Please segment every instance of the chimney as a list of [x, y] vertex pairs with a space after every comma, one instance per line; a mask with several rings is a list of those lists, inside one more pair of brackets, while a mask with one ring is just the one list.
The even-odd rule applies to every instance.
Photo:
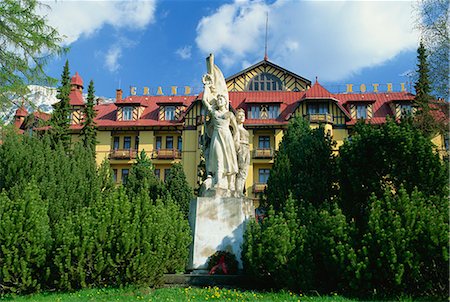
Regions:
[[116, 89], [116, 102], [119, 101], [123, 100], [122, 99], [123, 93], [122, 89]]

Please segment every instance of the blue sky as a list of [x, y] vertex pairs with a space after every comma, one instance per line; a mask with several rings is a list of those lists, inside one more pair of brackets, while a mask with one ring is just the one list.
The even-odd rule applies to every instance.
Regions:
[[215, 53], [216, 62], [226, 77], [262, 60], [264, 56], [265, 28], [267, 11], [269, 16], [268, 53], [270, 61], [312, 81], [317, 76], [321, 84], [333, 91], [343, 91], [347, 82], [355, 85], [366, 84], [370, 92], [371, 83], [394, 83], [394, 89], [398, 90], [396, 84], [410, 80], [408, 74], [416, 69], [416, 50], [420, 34], [414, 30], [414, 1], [291, 1], [287, 0], [257, 1], [240, 0], [220, 1], [72, 1], [59, 0], [46, 2], [52, 9], [41, 11], [65, 38], [63, 43], [71, 48], [69, 53], [50, 62], [47, 69], [49, 74], [59, 79], [65, 59], [69, 60], [71, 73], [78, 71], [83, 78], [86, 86], [90, 79], [94, 79], [97, 96], [114, 97], [116, 88], [122, 88], [127, 96], [130, 86], [136, 86], [139, 95], [146, 85], [154, 95], [158, 86], [162, 86], [164, 93], [170, 94], [169, 87], [178, 85], [180, 95], [184, 86], [191, 86], [195, 92], [201, 90], [201, 77], [205, 70], [205, 57], [211, 52]]

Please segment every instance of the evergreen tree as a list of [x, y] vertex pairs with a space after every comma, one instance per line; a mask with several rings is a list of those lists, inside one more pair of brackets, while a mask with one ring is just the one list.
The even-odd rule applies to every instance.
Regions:
[[304, 201], [318, 206], [326, 200], [331, 200], [335, 194], [336, 175], [335, 162], [335, 157], [333, 154], [333, 148], [335, 144], [329, 135], [326, 135], [323, 127], [312, 129], [307, 121], [300, 117], [295, 117], [290, 122], [287, 130], [280, 145], [279, 156], [276, 157], [275, 162], [268, 181], [267, 195], [273, 198], [273, 202], [269, 197], [268, 204], [273, 203], [275, 208], [278, 209], [283, 207], [283, 202], [287, 197], [287, 187], [291, 190], [294, 198], [299, 202]]
[[367, 232], [363, 236], [362, 245], [358, 252], [358, 262], [356, 266], [356, 279], [354, 284], [359, 292], [363, 294], [375, 292], [390, 296], [401, 294], [420, 296], [441, 296], [447, 300], [449, 287], [448, 266], [449, 257], [448, 242], [448, 197], [426, 197], [416, 189], [409, 193], [401, 186], [395, 194], [388, 189], [380, 199], [372, 194], [369, 215]]
[[284, 148], [281, 148], [276, 155], [275, 160], [270, 173], [270, 176], [267, 183], [268, 184], [267, 195], [267, 203], [273, 206], [276, 211], [281, 210], [290, 193], [292, 189], [293, 176], [291, 170], [291, 165], [288, 157]]
[[427, 60], [427, 51], [423, 43], [421, 42], [417, 51], [418, 55], [417, 71], [418, 77], [414, 87], [415, 87], [416, 95], [414, 99], [414, 102], [417, 107], [417, 111], [414, 120], [415, 124], [423, 133], [429, 137], [435, 135], [440, 131], [442, 132], [445, 128], [433, 113], [433, 111], [438, 110], [432, 106], [433, 100], [431, 93], [431, 84], [429, 78], [429, 68]]
[[95, 122], [96, 112], [94, 109], [94, 97], [95, 99], [94, 93], [95, 93], [93, 80], [89, 82], [87, 101], [83, 113], [84, 118], [83, 123], [83, 127], [80, 134], [84, 147], [89, 148], [95, 156], [96, 136], [96, 124]]
[[141, 191], [145, 191], [149, 194], [152, 201], [156, 201], [157, 199], [165, 194], [166, 190], [164, 184], [156, 177], [154, 173], [154, 169], [152, 163], [150, 159], [146, 154], [143, 149], [138, 157], [137, 155], [136, 163], [132, 165], [129, 175], [126, 182], [125, 187], [127, 194], [130, 198], [139, 195]]
[[69, 97], [71, 89], [69, 66], [68, 60], [67, 59], [61, 76], [61, 84], [58, 89], [57, 99], [60, 101], [54, 105], [54, 109], [50, 121], [52, 142], [54, 147], [55, 146], [60, 143], [61, 143], [66, 150], [69, 148], [70, 142], [70, 135], [69, 130], [71, 121], [70, 118], [70, 99]]
[[176, 163], [171, 166], [170, 172], [166, 180], [166, 186], [167, 190], [170, 194], [173, 200], [180, 208], [180, 209], [186, 218], [188, 217], [189, 211], [190, 202], [193, 197], [192, 189], [187, 182], [185, 173], [184, 173], [182, 165], [180, 163]]
[[364, 230], [366, 223], [370, 206], [369, 199], [373, 192], [380, 199], [383, 195], [386, 188], [396, 192], [402, 184], [408, 193], [412, 192], [415, 187], [428, 196], [434, 195], [445, 196], [448, 192], [448, 179], [447, 168], [441, 161], [439, 157], [433, 150], [433, 143], [408, 121], [403, 121], [399, 124], [389, 119], [385, 124], [378, 127], [361, 123], [356, 125], [354, 133], [351, 140], [346, 141], [340, 149], [339, 164], [340, 177], [339, 181], [341, 198], [341, 206], [348, 219], [354, 218], [360, 231]]
[[11, 190], [11, 200], [5, 192], [0, 193], [0, 262], [1, 266], [0, 273], [0, 294], [11, 292], [16, 293], [29, 293], [40, 289], [48, 277], [50, 272], [46, 264], [47, 257], [50, 253], [52, 240], [47, 213], [49, 203], [41, 198], [37, 184], [33, 181], [22, 188], [16, 187]]

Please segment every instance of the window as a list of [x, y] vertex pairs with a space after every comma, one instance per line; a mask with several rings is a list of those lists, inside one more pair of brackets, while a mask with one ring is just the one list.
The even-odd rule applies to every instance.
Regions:
[[249, 119], [268, 119], [266, 118], [272, 119], [276, 119], [279, 115], [279, 105], [253, 105], [249, 107], [247, 115]]
[[123, 110], [123, 114], [122, 118], [124, 121], [128, 121], [132, 120], [132, 117], [133, 107], [127, 106], [125, 107], [123, 107], [122, 112]]
[[328, 104], [326, 103], [310, 103], [307, 105], [308, 110], [308, 114], [327, 114], [328, 112]]
[[180, 151], [182, 151], [182, 136], [179, 136], [178, 139], [177, 145], [177, 149]]
[[170, 173], [170, 168], [168, 169], [164, 169], [164, 181], [166, 181]]
[[248, 113], [248, 118], [251, 119], [259, 119], [260, 117], [260, 108], [259, 104], [258, 106], [253, 105], [255, 106], [250, 106]]
[[267, 181], [269, 177], [270, 173], [270, 169], [259, 169], [259, 183], [265, 183], [263, 184], [267, 183]]
[[129, 173], [129, 169], [122, 169], [122, 184], [126, 185], [124, 184], [126, 184]]
[[281, 80], [277, 77], [271, 74], [267, 73], [261, 73], [252, 78], [248, 86], [248, 90], [253, 91], [278, 91], [282, 90], [282, 84]]
[[139, 136], [135, 136], [135, 150], [138, 151], [139, 149]]
[[154, 172], [157, 179], [160, 180], [160, 169], [155, 169]]
[[165, 106], [164, 109], [165, 115], [165, 120], [175, 120], [175, 106]]
[[412, 108], [411, 104], [400, 104], [400, 111], [401, 117], [406, 117], [411, 115], [412, 113]]
[[268, 118], [270, 119], [274, 119], [278, 118], [279, 114], [279, 105], [269, 105], [268, 108]]
[[268, 136], [259, 136], [258, 147], [260, 149], [269, 149], [270, 147], [270, 137]]
[[125, 136], [127, 137], [124, 137], [123, 149], [130, 149], [131, 147], [131, 137], [129, 136]]
[[113, 148], [114, 150], [118, 150], [119, 148], [119, 142], [120, 138], [118, 137], [114, 137]]
[[162, 146], [162, 138], [161, 136], [157, 136], [156, 139], [156, 145], [155, 143], [156, 150], [160, 150]]
[[113, 177], [114, 183], [117, 183], [117, 178], [118, 170], [117, 169], [113, 169]]
[[166, 139], [166, 149], [173, 149], [173, 136], [167, 136]]
[[356, 107], [356, 118], [359, 119], [366, 119], [367, 117], [367, 106], [363, 104], [357, 104]]

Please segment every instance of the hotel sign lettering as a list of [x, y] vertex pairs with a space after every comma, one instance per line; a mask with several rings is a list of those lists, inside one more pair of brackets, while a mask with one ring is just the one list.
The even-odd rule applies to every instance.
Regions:
[[[346, 92], [344, 93], [352, 93], [357, 92], [355, 93], [375, 92], [373, 93], [382, 92], [393, 92], [393, 83], [381, 84], [377, 84], [375, 83], [370, 85], [372, 86], [370, 90], [371, 91], [367, 91], [369, 90], [368, 86], [365, 85], [367, 84], [360, 84], [359, 87], [353, 84], [346, 84]], [[407, 91], [406, 90], [406, 83], [400, 83], [399, 86], [401, 92]]]
[[[179, 93], [185, 95], [190, 95], [196, 92], [197, 89], [190, 86], [185, 86], [181, 87], [175, 86], [170, 86], [166, 87], [160, 86], [153, 88], [145, 86], [138, 91], [138, 87], [134, 86], [130, 86], [130, 95], [134, 96], [141, 92], [143, 96], [144, 95], [154, 95], [158, 96], [167, 95], [178, 95]], [[346, 84], [345, 86], [346, 88], [345, 93], [366, 93], [374, 92], [372, 93], [387, 92], [393, 92], [394, 90], [402, 92], [406, 91], [406, 83], [402, 83], [396, 84], [391, 83], [381, 84], [375, 83], [370, 85], [362, 84], [358, 85], [354, 84]], [[341, 89], [343, 87], [340, 85]]]
[[[158, 86], [156, 89], [148, 87], [143, 87], [142, 91], [142, 95], [165, 95], [165, 92], [171, 91], [169, 95], [178, 95], [179, 90], [179, 86], [174, 86], [166, 87]], [[181, 89], [183, 89], [183, 94], [186, 95], [190, 95], [192, 92], [192, 88], [189, 86], [185, 86]], [[130, 86], [130, 95], [135, 96], [133, 95], [137, 95], [138, 91], [137, 87], [135, 86]]]

